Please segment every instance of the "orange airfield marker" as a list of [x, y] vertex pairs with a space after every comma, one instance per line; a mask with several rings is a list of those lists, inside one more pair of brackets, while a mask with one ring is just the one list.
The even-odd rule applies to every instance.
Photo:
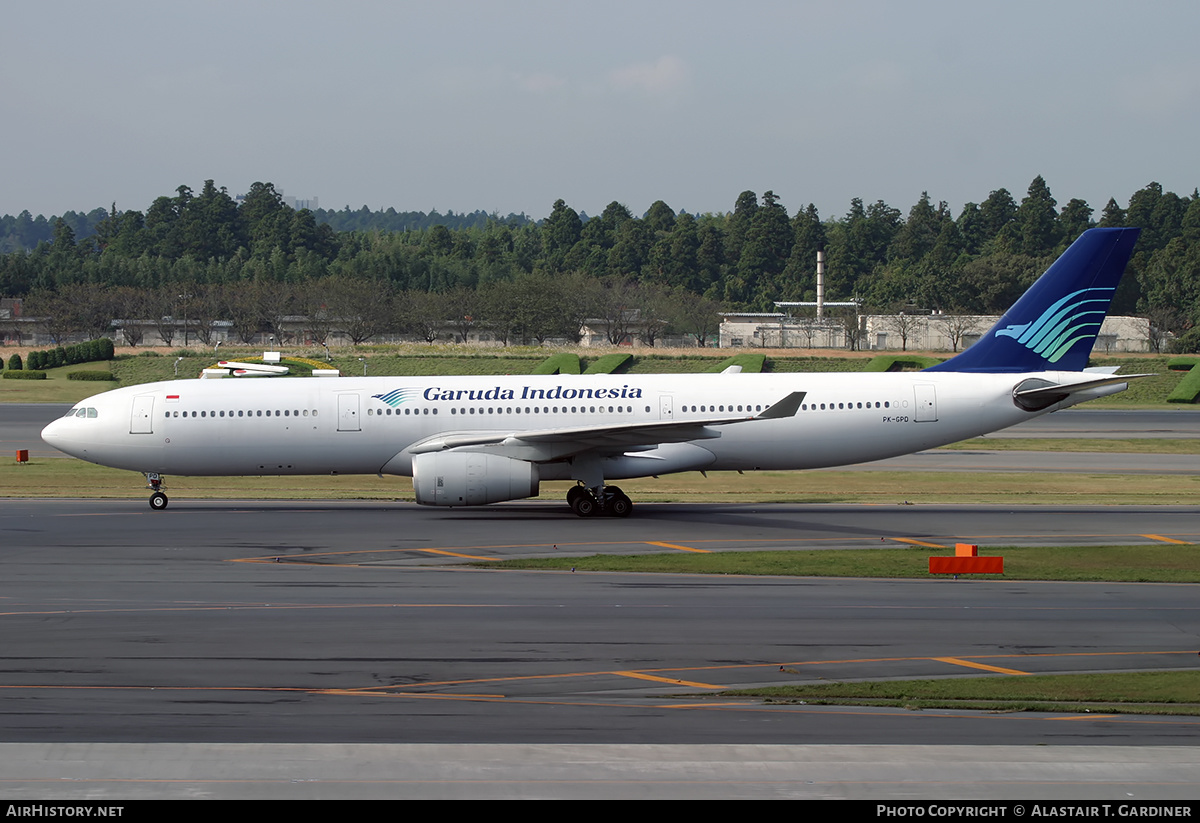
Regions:
[[929, 573], [934, 574], [1003, 574], [1003, 556], [978, 556], [978, 546], [973, 544], [957, 543], [955, 547], [955, 556], [930, 556], [929, 561]]

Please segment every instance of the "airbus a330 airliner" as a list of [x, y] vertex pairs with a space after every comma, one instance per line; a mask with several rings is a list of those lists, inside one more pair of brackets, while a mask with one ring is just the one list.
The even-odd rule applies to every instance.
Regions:
[[441, 506], [471, 506], [536, 496], [542, 480], [576, 480], [566, 499], [576, 515], [628, 516], [633, 503], [611, 480], [689, 471], [793, 470], [847, 465], [911, 453], [992, 432], [1077, 403], [1122, 391], [1131, 377], [1085, 369], [1092, 347], [1138, 236], [1138, 229], [1092, 229], [1082, 234], [979, 342], [947, 361], [921, 372], [584, 376], [270, 378], [257, 380], [180, 380], [121, 388], [85, 400], [43, 429], [43, 440], [65, 453], [98, 464], [144, 473], [150, 482], [152, 509], [166, 509], [163, 475], [389, 474], [411, 476], [418, 504]]

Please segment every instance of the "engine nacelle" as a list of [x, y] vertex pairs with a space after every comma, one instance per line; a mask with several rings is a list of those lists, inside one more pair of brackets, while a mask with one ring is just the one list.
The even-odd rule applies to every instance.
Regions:
[[412, 479], [417, 502], [424, 505], [453, 506], [480, 505], [535, 496], [539, 493], [539, 475], [537, 465], [526, 461], [487, 453], [447, 451], [414, 455], [412, 462]]

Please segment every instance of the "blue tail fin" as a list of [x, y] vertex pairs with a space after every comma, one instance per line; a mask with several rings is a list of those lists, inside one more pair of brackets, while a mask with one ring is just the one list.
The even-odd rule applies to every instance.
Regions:
[[979, 341], [950, 360], [932, 367], [926, 371], [978, 372], [1080, 371], [1086, 367], [1095, 340], [1141, 229], [1096, 228], [1086, 231], [1074, 242]]

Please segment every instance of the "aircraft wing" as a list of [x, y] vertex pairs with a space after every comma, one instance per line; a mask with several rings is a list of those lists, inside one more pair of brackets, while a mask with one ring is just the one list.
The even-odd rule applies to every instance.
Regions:
[[790, 417], [797, 412], [806, 392], [793, 392], [760, 413], [752, 415], [727, 416], [677, 421], [673, 420], [599, 425], [510, 432], [471, 432], [439, 434], [413, 445], [406, 451], [415, 454], [452, 450], [483, 450], [525, 460], [540, 461], [559, 459], [595, 449], [617, 453], [633, 450], [653, 448], [659, 444], [718, 438], [722, 435], [713, 427]]

